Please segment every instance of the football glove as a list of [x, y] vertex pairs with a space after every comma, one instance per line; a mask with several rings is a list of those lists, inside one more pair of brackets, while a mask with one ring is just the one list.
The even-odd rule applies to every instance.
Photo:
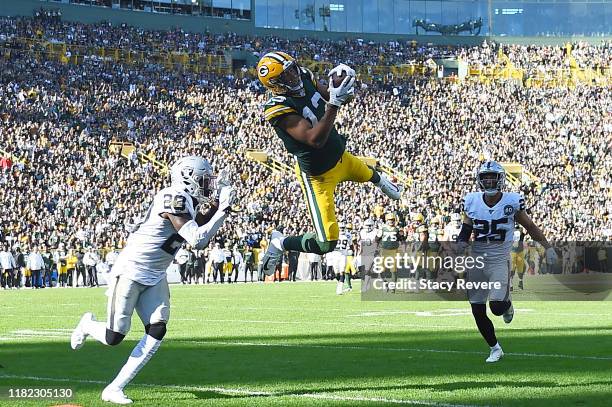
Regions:
[[225, 186], [221, 188], [219, 196], [219, 210], [227, 212], [231, 211], [231, 207], [236, 199], [236, 193], [235, 189], [231, 186]]
[[328, 75], [330, 78], [335, 74], [341, 77], [344, 72], [348, 76], [355, 77], [356, 75], [355, 70], [348, 66], [348, 65], [342, 63], [331, 69]]
[[330, 77], [329, 83], [328, 90], [330, 96], [329, 99], [328, 104], [338, 107], [342, 106], [348, 102], [353, 98], [354, 94], [354, 88], [355, 76], [346, 76], [342, 82], [338, 87], [334, 87], [333, 81]]
[[546, 261], [548, 265], [556, 264], [558, 261], [558, 256], [554, 248], [553, 247], [549, 247], [546, 251], [545, 253], [546, 257]]

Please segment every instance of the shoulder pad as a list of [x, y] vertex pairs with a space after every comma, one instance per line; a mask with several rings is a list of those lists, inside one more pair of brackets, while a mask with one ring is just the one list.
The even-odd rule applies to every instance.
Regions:
[[297, 112], [290, 101], [290, 100], [283, 96], [274, 96], [269, 99], [264, 105], [264, 119], [273, 123], [279, 118], [284, 115], [289, 114], [297, 114]]
[[190, 214], [194, 211], [193, 206], [193, 202], [191, 196], [185, 192], [172, 188], [167, 188], [158, 192], [158, 196], [161, 201], [162, 211], [168, 213], [175, 215]]
[[525, 200], [522, 194], [515, 192], [511, 192], [510, 194], [509, 192], [511, 204], [515, 207], [517, 212], [526, 209], [525, 202]]

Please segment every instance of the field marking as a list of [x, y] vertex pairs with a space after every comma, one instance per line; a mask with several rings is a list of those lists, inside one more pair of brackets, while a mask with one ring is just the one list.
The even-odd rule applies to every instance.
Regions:
[[[408, 315], [413, 315], [423, 317], [437, 317], [460, 316], [472, 316], [471, 310], [467, 309], [438, 309], [440, 310], [422, 311], [410, 311], [406, 310], [386, 311], [369, 311], [356, 314], [350, 314], [346, 317], [374, 317], [385, 316]], [[526, 313], [535, 311], [532, 309], [520, 309], [516, 308], [514, 312]]]
[[315, 321], [286, 321], [264, 320], [253, 320], [221, 319], [202, 319], [202, 322], [234, 323], [268, 324], [302, 325], [304, 324], [327, 325], [335, 326], [339, 325], [360, 326], [385, 327], [397, 327], [404, 328], [402, 327], [421, 328], [425, 329], [432, 328], [439, 328], [444, 329], [448, 328], [459, 329], [463, 329], [464, 327], [452, 325], [430, 325], [424, 326], [421, 324], [397, 324], [365, 323], [341, 321], [334, 322], [330, 321], [329, 322]]
[[[252, 342], [224, 341], [206, 341], [184, 340], [177, 339], [176, 341], [181, 342], [203, 344], [235, 345], [239, 346], [270, 347], [312, 348], [335, 349], [369, 350], [374, 351], [401, 352], [445, 353], [456, 354], [470, 354], [485, 355], [485, 353], [477, 351], [466, 351], [446, 349], [407, 348], [397, 348], [364, 346], [351, 346], [329, 345], [274, 343]], [[588, 356], [560, 354], [548, 354], [512, 352], [508, 352], [504, 355], [513, 356], [517, 356], [545, 358], [575, 359], [580, 360], [584, 359], [589, 360], [612, 360], [612, 356]]]
[[[375, 402], [393, 404], [417, 405], [437, 407], [479, 407], [476, 405], [455, 404], [435, 402], [423, 400], [399, 399], [376, 397], [352, 396], [342, 396], [326, 393], [294, 393], [274, 392], [258, 391], [242, 388], [208, 387], [201, 386], [179, 385], [168, 384], [164, 385], [144, 383], [131, 383], [130, 386], [178, 390], [196, 391], [205, 392], [214, 392], [222, 394], [237, 394], [252, 397], [280, 397], [321, 399], [335, 401]], [[42, 381], [96, 384], [107, 384], [107, 382], [98, 380], [59, 378], [13, 375], [0, 375], [0, 378]], [[354, 391], [351, 388], [342, 391]]]

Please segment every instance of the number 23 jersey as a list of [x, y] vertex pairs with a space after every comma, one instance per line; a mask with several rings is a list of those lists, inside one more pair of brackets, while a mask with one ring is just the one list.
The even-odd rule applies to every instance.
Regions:
[[167, 187], [157, 193], [145, 215], [136, 227], [128, 237], [126, 246], [119, 255], [111, 273], [112, 278], [121, 275], [145, 285], [155, 285], [166, 276], [166, 271], [184, 241], [175, 229], [170, 220], [162, 217], [163, 212], [175, 215], [188, 215], [195, 219], [196, 213], [194, 206], [194, 200], [185, 192], [174, 187]]
[[472, 251], [473, 254], [485, 255], [489, 261], [506, 261], [509, 257], [510, 251], [513, 243], [513, 239], [515, 228], [515, 216], [518, 211], [525, 209], [525, 202], [521, 194], [510, 192], [503, 192], [500, 200], [493, 206], [488, 206], [485, 202], [484, 192], [474, 192], [466, 195], [464, 199], [464, 213], [473, 221], [474, 240]]

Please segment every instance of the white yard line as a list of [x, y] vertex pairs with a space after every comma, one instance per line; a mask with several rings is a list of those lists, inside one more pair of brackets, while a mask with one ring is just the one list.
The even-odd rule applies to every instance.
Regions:
[[203, 322], [230, 323], [268, 324], [274, 324], [301, 325], [308, 324], [337, 326], [337, 325], [360, 326], [382, 327], [413, 328], [419, 328], [423, 329], [436, 328], [446, 329], [450, 328], [457, 329], [463, 329], [463, 327], [452, 325], [429, 325], [425, 326], [422, 324], [397, 324], [375, 323], [365, 323], [341, 321], [328, 321], [324, 322], [320, 321], [288, 321], [266, 320], [251, 320], [245, 319], [241, 320], [233, 319], [210, 319], [204, 318], [200, 320]]
[[[372, 351], [401, 352], [430, 353], [467, 354], [485, 355], [483, 352], [475, 351], [468, 351], [444, 349], [405, 348], [373, 347], [375, 346], [352, 346], [330, 345], [275, 343], [250, 342], [218, 341], [213, 340], [209, 341], [182, 340], [177, 339], [177, 341], [190, 343], [205, 344], [215, 344], [231, 346], [277, 347], [306, 348], [337, 349], [372, 350]], [[508, 352], [504, 354], [509, 356], [530, 357], [546, 358], [600, 360], [612, 360], [612, 356], [599, 356], [556, 354], [521, 353]]]
[[[214, 392], [224, 394], [236, 394], [251, 397], [278, 397], [318, 399], [334, 401], [377, 402], [381, 403], [411, 405], [417, 405], [437, 407], [477, 407], [474, 405], [470, 405], [446, 403], [442, 403], [424, 400], [397, 399], [378, 397], [352, 396], [344, 396], [325, 393], [296, 393], [272, 392], [258, 391], [242, 388], [208, 387], [200, 386], [178, 385], [169, 384], [165, 385], [142, 383], [134, 383], [130, 386], [189, 391]], [[95, 380], [64, 378], [57, 378], [30, 376], [11, 375], [0, 375], [0, 378], [45, 381], [56, 382], [79, 383], [102, 384], [107, 384], [107, 382]], [[362, 389], [346, 389], [345, 391], [357, 391]]]

